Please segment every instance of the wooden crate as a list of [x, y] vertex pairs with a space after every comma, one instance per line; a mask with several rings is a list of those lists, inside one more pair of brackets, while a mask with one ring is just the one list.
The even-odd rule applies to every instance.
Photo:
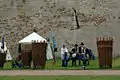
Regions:
[[46, 62], [46, 53], [47, 43], [43, 42], [39, 43], [37, 42], [33, 42], [32, 45], [32, 52], [33, 64], [34, 68], [40, 67], [38, 68], [43, 67], [44, 69]]
[[30, 67], [31, 66], [32, 56], [32, 51], [30, 50], [23, 50], [21, 51], [22, 55], [21, 53], [22, 57], [22, 60], [24, 67]]
[[113, 43], [113, 38], [109, 37], [105, 38], [106, 37], [100, 37], [98, 38], [97, 39], [97, 45], [99, 60], [99, 67], [102, 68], [112, 68], [112, 57]]

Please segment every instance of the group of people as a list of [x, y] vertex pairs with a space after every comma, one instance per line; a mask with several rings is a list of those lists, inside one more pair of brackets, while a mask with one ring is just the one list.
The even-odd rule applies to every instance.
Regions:
[[[78, 64], [80, 65], [82, 60], [83, 64], [83, 67], [86, 67], [84, 66], [89, 65], [89, 58], [92, 58], [90, 57], [94, 58], [94, 55], [93, 55], [91, 50], [86, 47], [85, 47], [83, 42], [82, 41], [80, 45], [76, 44], [74, 46], [70, 52], [68, 50], [66, 46], [64, 45], [62, 46], [61, 51], [62, 67], [63, 66], [64, 67], [67, 67], [69, 61], [72, 60], [72, 66], [76, 66], [76, 63], [78, 59]], [[69, 55], [70, 53], [70, 57]]]

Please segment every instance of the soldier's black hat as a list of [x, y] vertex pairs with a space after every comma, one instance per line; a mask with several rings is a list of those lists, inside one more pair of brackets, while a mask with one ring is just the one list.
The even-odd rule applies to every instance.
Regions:
[[78, 44], [73, 45], [76, 46], [78, 46]]
[[84, 45], [84, 43], [82, 41], [80, 45]]

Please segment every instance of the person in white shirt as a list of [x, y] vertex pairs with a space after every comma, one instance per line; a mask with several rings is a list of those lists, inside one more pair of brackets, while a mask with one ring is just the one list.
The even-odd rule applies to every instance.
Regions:
[[67, 66], [67, 60], [68, 54], [68, 50], [65, 46], [64, 44], [61, 49], [61, 54], [62, 66], [65, 67]]

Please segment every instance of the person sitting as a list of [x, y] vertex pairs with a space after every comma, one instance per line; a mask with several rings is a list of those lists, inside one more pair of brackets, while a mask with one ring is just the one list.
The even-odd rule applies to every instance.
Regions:
[[12, 62], [12, 68], [18, 68], [16, 67], [21, 68], [23, 67], [23, 65], [22, 60], [20, 55], [19, 54], [19, 59], [17, 60], [13, 59]]
[[20, 69], [19, 63], [17, 61], [13, 59], [12, 62], [12, 68], [16, 68], [19, 67]]

